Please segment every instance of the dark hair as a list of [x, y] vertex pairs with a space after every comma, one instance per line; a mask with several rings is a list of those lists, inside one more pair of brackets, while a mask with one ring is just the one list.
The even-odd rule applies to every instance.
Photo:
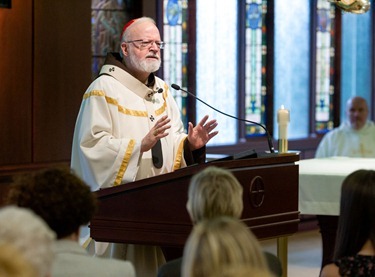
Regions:
[[12, 204], [21, 207], [29, 208], [45, 220], [52, 230], [56, 232], [58, 239], [68, 236], [78, 230], [80, 226], [88, 223], [97, 209], [97, 202], [96, 198], [87, 185], [78, 177], [66, 169], [58, 168], [54, 168], [28, 174], [17, 177], [11, 186], [6, 200], [7, 204]]
[[334, 259], [337, 259], [341, 257], [356, 255], [360, 250], [369, 238], [375, 247], [375, 171], [371, 170], [357, 170], [346, 177], [343, 181], [341, 191], [340, 212]]

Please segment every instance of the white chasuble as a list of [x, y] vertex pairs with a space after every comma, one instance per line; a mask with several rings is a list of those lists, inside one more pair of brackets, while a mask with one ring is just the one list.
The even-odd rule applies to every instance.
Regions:
[[340, 126], [325, 134], [318, 147], [315, 156], [316, 158], [320, 158], [336, 156], [356, 157], [369, 158], [375, 158], [375, 126], [372, 121], [368, 121], [363, 128], [359, 130], [355, 130], [351, 128], [349, 123], [347, 122], [342, 123]]
[[[92, 82], [83, 97], [75, 128], [72, 150], [71, 166], [75, 173], [79, 176], [95, 191], [104, 188], [119, 185], [126, 185], [126, 183], [170, 172], [186, 166], [183, 153], [183, 144], [187, 136], [184, 130], [179, 109], [166, 84], [160, 79], [155, 77], [153, 86], [149, 88], [122, 69], [113, 65], [104, 65], [101, 71], [102, 75]], [[132, 261], [136, 269], [137, 276], [156, 276], [156, 270], [165, 260], [160, 248], [152, 246], [130, 245], [107, 243], [95, 243], [95, 248], [96, 255], [124, 259]], [[151, 151], [140, 153], [141, 141], [159, 119], [165, 115], [171, 120], [171, 126], [166, 137], [161, 139], [163, 162], [162, 168], [156, 168], [153, 164]], [[89, 233], [83, 229], [81, 243], [88, 238]], [[161, 88], [164, 92], [156, 93]], [[94, 247], [90, 242], [89, 249]]]

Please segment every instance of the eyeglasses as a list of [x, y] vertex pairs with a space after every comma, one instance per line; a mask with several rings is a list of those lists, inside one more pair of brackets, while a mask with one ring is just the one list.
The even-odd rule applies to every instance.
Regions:
[[[154, 42], [159, 49], [164, 49], [165, 43], [162, 41], [148, 41], [140, 39], [138, 40], [126, 41], [126, 43], [132, 43], [138, 48], [142, 50], [142, 49], [150, 47]], [[137, 42], [138, 44], [135, 43]]]

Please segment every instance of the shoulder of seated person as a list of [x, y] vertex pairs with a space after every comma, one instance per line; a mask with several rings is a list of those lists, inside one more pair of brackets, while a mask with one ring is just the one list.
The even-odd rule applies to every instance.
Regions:
[[326, 264], [328, 265], [324, 266], [321, 272], [320, 277], [340, 277], [339, 270], [339, 269], [335, 264], [331, 263], [332, 264]]

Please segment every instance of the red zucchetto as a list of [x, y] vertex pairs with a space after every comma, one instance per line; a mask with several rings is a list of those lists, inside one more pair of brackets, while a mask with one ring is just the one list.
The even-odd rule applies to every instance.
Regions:
[[122, 39], [124, 33], [128, 27], [134, 23], [137, 19], [133, 19], [131, 20], [125, 24], [122, 30], [122, 31], [120, 39]]

